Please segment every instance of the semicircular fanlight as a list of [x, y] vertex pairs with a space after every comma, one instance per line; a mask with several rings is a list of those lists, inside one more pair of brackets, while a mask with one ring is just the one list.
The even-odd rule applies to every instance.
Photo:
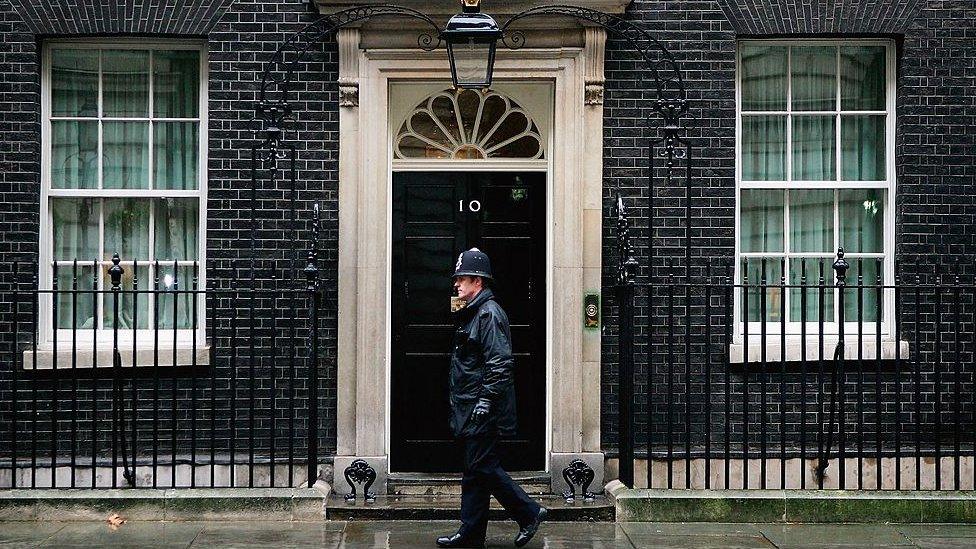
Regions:
[[406, 117], [393, 140], [394, 159], [480, 159], [501, 158], [544, 159], [545, 148], [538, 126], [521, 106], [509, 98], [494, 91], [448, 89], [433, 94], [417, 105]]

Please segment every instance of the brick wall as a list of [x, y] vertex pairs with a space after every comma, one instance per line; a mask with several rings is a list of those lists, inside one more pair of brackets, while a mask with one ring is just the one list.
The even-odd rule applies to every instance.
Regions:
[[[323, 323], [322, 440], [327, 450], [335, 445], [335, 385], [337, 209], [336, 44], [328, 41], [314, 48], [297, 73], [296, 96], [301, 110], [294, 138], [300, 158], [294, 184], [297, 221], [292, 222], [292, 180], [264, 173], [252, 204], [250, 174], [250, 131], [262, 64], [285, 37], [316, 17], [308, 1], [200, 1], [172, 4], [147, 1], [120, 3], [17, 0], [0, 6], [0, 178], [0, 291], [10, 291], [12, 262], [36, 260], [39, 181], [39, 43], [45, 36], [159, 36], [205, 39], [209, 49], [209, 179], [207, 241], [209, 283], [225, 289], [235, 285], [234, 276], [249, 279], [252, 256], [258, 286], [278, 284], [296, 280], [308, 242], [311, 204], [322, 205], [323, 226], [319, 246], [326, 295]], [[907, 257], [953, 254], [972, 264], [976, 162], [976, 9], [970, 0], [861, 2], [735, 2], [723, 0], [638, 0], [629, 7], [625, 18], [644, 26], [672, 52], [682, 68], [690, 106], [682, 134], [692, 148], [692, 275], [702, 276], [709, 257], [730, 256], [734, 248], [734, 95], [736, 38], [772, 36], [885, 36], [899, 43], [897, 124], [898, 250]], [[613, 284], [615, 252], [613, 201], [617, 187], [629, 198], [639, 259], [647, 256], [648, 235], [647, 139], [659, 137], [657, 120], [648, 105], [655, 96], [643, 68], [628, 44], [612, 37], [608, 43], [605, 124], [605, 289]], [[637, 310], [639, 433], [645, 433], [647, 378], [658, 388], [666, 387], [665, 302], [640, 291]], [[652, 271], [642, 258], [641, 281], [666, 278], [668, 265], [684, 266], [685, 193], [680, 184], [654, 187], [656, 252]], [[609, 291], [604, 302], [603, 439], [608, 450], [615, 447], [617, 371], [615, 306]], [[218, 302], [219, 328], [227, 345], [231, 316], [249, 316], [252, 304], [228, 298]], [[768, 399], [779, 400], [779, 386], [794, 396], [805, 381], [788, 375], [771, 381]], [[267, 373], [279, 357], [269, 354], [270, 338], [264, 337], [257, 343], [258, 367]], [[699, 360], [689, 410], [699, 414], [705, 401]], [[922, 399], [930, 406], [938, 380], [930, 370], [923, 373]], [[728, 372], [735, 387], [729, 400], [742, 401], [742, 370]], [[754, 411], [760, 389], [753, 378], [746, 393]], [[186, 399], [193, 386], [188, 378], [176, 381], [180, 398]], [[229, 389], [225, 361], [218, 386], [224, 396]], [[656, 426], [666, 415], [665, 401], [655, 403]], [[253, 250], [250, 231], [252, 214], [258, 222]], [[650, 318], [658, 330], [652, 345], [647, 328]], [[914, 271], [932, 273], [936, 267], [924, 263]], [[5, 412], [9, 409], [9, 394], [0, 394]], [[656, 365], [648, 378], [648, 352]], [[241, 364], [240, 378], [247, 376], [249, 364]], [[854, 391], [857, 381], [849, 376], [847, 388]], [[724, 380], [725, 371], [714, 371], [716, 381]], [[267, 310], [267, 301], [256, 303], [258, 311]], [[703, 422], [697, 423], [694, 436], [700, 436]]]
[[[893, 37], [898, 45], [896, 159], [897, 179], [896, 240], [903, 280], [911, 282], [917, 272], [927, 284], [939, 280], [935, 273], [955, 273], [954, 259], [959, 258], [962, 280], [971, 280], [973, 257], [973, 171], [976, 164], [976, 140], [974, 136], [976, 57], [976, 6], [971, 2], [635, 2], [628, 10], [628, 18], [640, 22], [666, 43], [686, 72], [691, 110], [683, 124], [695, 154], [692, 171], [692, 276], [701, 278], [709, 257], [732, 255], [734, 248], [734, 52], [737, 37]], [[733, 416], [732, 438], [738, 446], [742, 439], [742, 414], [748, 405], [753, 451], [758, 451], [758, 415], [765, 397], [770, 444], [778, 444], [780, 424], [795, 448], [801, 421], [806, 421], [808, 434], [816, 429], [817, 413], [828, 411], [829, 385], [818, 386], [815, 375], [801, 375], [799, 364], [723, 368], [724, 348], [714, 331], [710, 348], [713, 364], [706, 365], [701, 310], [692, 306], [692, 357], [686, 371], [682, 299], [676, 298], [676, 334], [669, 338], [665, 295], [659, 288], [656, 299], [648, 300], [646, 288], [637, 290], [637, 441], [645, 443], [649, 421], [659, 443], [669, 436], [665, 427], [670, 408], [674, 443], [684, 447], [687, 414], [693, 446], [702, 442], [710, 428], [712, 441], [724, 440], [725, 409]], [[865, 414], [863, 439], [873, 444], [880, 435], [887, 448], [892, 444], [892, 425], [902, 424], [902, 440], [915, 442], [914, 409], [923, 410], [922, 447], [934, 443], [935, 401], [942, 401], [943, 444], [959, 422], [964, 441], [972, 436], [972, 414], [966, 400], [971, 393], [972, 318], [965, 306], [973, 298], [964, 290], [961, 300], [961, 415], [953, 415], [956, 389], [950, 363], [955, 360], [953, 335], [944, 336], [939, 355], [934, 328], [936, 317], [943, 333], [953, 330], [952, 293], [946, 291], [938, 317], [935, 294], [927, 290], [921, 297], [917, 324], [912, 291], [902, 295], [902, 339], [912, 342], [913, 356], [898, 369], [887, 360], [877, 373], [874, 363], [862, 367], [850, 362], [840, 378], [838, 397], [847, 399], [847, 421], [853, 423], [861, 409]], [[647, 152], [635, 138], [657, 135], [641, 121], [648, 113], [635, 111], [633, 99], [652, 93], [633, 63], [626, 43], [609, 41], [607, 63], [609, 97], [605, 114], [606, 188], [604, 287], [609, 289], [615, 277], [615, 242], [610, 202], [615, 184], [633, 199], [642, 284], [652, 280], [646, 261], [648, 205], [643, 171]], [[684, 190], [663, 184], [656, 187], [654, 279], [666, 282], [669, 264], [680, 281], [684, 270]], [[603, 441], [612, 452], [616, 445], [616, 371], [615, 305], [611, 296], [605, 302]], [[716, 299], [713, 326], [721, 326], [724, 309]], [[797, 401], [805, 388], [809, 399], [802, 415]], [[712, 406], [712, 415], [705, 421], [705, 400]], [[705, 379], [711, 380], [711, 396], [705, 396]], [[667, 340], [672, 342], [675, 358], [669, 358]], [[943, 274], [942, 282], [951, 283], [954, 274]], [[892, 398], [902, 398], [900, 415]], [[732, 385], [727, 395], [722, 387], [726, 379]], [[648, 352], [654, 365], [648, 377]], [[654, 397], [646, 398], [649, 379]], [[879, 394], [881, 417], [876, 413]]]
[[[115, 2], [18, 1], [0, 4], [0, 110], [0, 176], [3, 184], [0, 217], [0, 290], [10, 292], [12, 261], [21, 260], [22, 282], [30, 282], [29, 263], [36, 261], [38, 230], [40, 96], [38, 54], [43, 38], [142, 36], [205, 40], [209, 54], [209, 124], [206, 285], [224, 292], [216, 302], [208, 299], [207, 310], [216, 312], [217, 320], [207, 319], [219, 334], [213, 379], [210, 370], [180, 370], [174, 380], [171, 369], [163, 368], [158, 386], [165, 402], [160, 407], [161, 447], [165, 448], [174, 427], [185, 450], [192, 392], [209, 409], [211, 382], [217, 388], [218, 448], [224, 448], [229, 435], [226, 425], [236, 423], [239, 441], [254, 435], [258, 449], [269, 447], [270, 398], [274, 390], [279, 438], [294, 423], [299, 446], [303, 446], [308, 413], [307, 362], [300, 357], [307, 353], [308, 301], [300, 295], [294, 302], [281, 297], [275, 303], [275, 320], [271, 320], [269, 294], [254, 297], [225, 293], [232, 288], [255, 288], [306, 287], [302, 269], [311, 246], [312, 206], [321, 206], [321, 229], [317, 243], [323, 291], [320, 332], [319, 440], [324, 456], [335, 451], [335, 380], [337, 221], [337, 55], [334, 40], [314, 45], [295, 70], [294, 103], [299, 122], [287, 137], [296, 146], [299, 160], [293, 178], [284, 169], [262, 171], [252, 196], [251, 163], [252, 131], [261, 78], [268, 59], [287, 36], [299, 30], [318, 16], [308, 1], [197, 0], [178, 4], [143, 1]], [[51, 413], [52, 390], [57, 390], [63, 412], [69, 392], [77, 389], [80, 407], [73, 415], [82, 433], [90, 432], [92, 391], [99, 392], [95, 423], [110, 421], [110, 380], [75, 379], [64, 372], [29, 382], [30, 374], [19, 373], [18, 416], [20, 430], [36, 429], [39, 448], [48, 445], [52, 428], [67, 431], [68, 414], [53, 428], [45, 419], [34, 425], [30, 420], [35, 396], [39, 415], [46, 419]], [[135, 375], [136, 396], [145, 430], [156, 395], [155, 372], [149, 367]], [[25, 334], [30, 326], [30, 298], [21, 295], [19, 333]], [[9, 345], [12, 326], [5, 326], [3, 380], [11, 379]], [[295, 349], [295, 393], [289, 389], [291, 347]], [[233, 376], [238, 409], [235, 422], [229, 419]], [[8, 382], [0, 397], [5, 417], [11, 406]], [[107, 427], [97, 441], [103, 451], [112, 442]], [[231, 345], [238, 345], [236, 368], [231, 363]], [[295, 402], [294, 422], [283, 414]], [[167, 405], [175, 387], [176, 413]], [[7, 292], [0, 307], [10, 308], [11, 300]], [[258, 409], [252, 422], [249, 406], [252, 401]], [[4, 429], [0, 441], [9, 442], [9, 430]], [[295, 338], [290, 338], [290, 323], [295, 323]], [[199, 414], [201, 428], [210, 424]]]

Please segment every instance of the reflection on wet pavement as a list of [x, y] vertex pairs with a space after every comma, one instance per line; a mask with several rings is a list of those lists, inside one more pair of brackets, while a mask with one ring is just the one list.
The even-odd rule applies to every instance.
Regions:
[[[275, 521], [167, 522], [131, 521], [114, 530], [108, 524], [89, 522], [0, 522], [0, 547], [61, 547], [65, 548], [172, 547], [295, 548], [299, 547], [367, 549], [432, 548], [437, 535], [453, 533], [458, 524], [450, 521], [356, 521], [284, 522]], [[682, 548], [695, 549], [728, 548], [901, 547], [948, 548], [976, 547], [976, 525], [782, 524], [654, 523], [580, 523], [548, 522], [528, 547], [547, 548]], [[515, 523], [493, 522], [489, 528], [488, 547], [511, 547], [516, 531]]]

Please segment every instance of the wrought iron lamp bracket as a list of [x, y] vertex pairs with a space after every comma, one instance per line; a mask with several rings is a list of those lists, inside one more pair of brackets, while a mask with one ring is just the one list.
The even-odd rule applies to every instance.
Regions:
[[[285, 157], [287, 148], [284, 144], [288, 126], [295, 121], [293, 116], [294, 108], [290, 102], [291, 86], [295, 76], [313, 46], [343, 27], [380, 16], [400, 16], [420, 21], [433, 30], [420, 33], [417, 42], [420, 49], [431, 52], [441, 46], [440, 28], [430, 17], [416, 10], [391, 4], [379, 4], [366, 6], [357, 6], [328, 15], [324, 15], [290, 37], [276, 50], [263, 73], [256, 112], [253, 120], [259, 126], [254, 130], [259, 139], [257, 147], [261, 152], [259, 159], [266, 164], [271, 164]], [[289, 53], [295, 54], [293, 58], [285, 62], [285, 56]]]

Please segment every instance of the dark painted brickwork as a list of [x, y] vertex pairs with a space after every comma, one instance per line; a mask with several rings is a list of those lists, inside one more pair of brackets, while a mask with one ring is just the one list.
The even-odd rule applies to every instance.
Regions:
[[[734, 142], [735, 104], [734, 99], [735, 33], [716, 2], [694, 2], [649, 1], [633, 3], [625, 17], [643, 26], [672, 52], [684, 76], [690, 110], [682, 120], [683, 136], [692, 147], [692, 239], [695, 247], [692, 262], [694, 272], [701, 274], [703, 256], [731, 255], [733, 249], [734, 207]], [[641, 197], [625, 201], [631, 208], [634, 242], [641, 267], [639, 283], [648, 282], [648, 192], [646, 174], [648, 167], [647, 139], [658, 139], [660, 120], [645, 106], [654, 95], [652, 85], [626, 44], [609, 37], [606, 61], [607, 93], [604, 118], [605, 128], [604, 196], [607, 206], [604, 228], [604, 305], [605, 323], [603, 383], [604, 389], [602, 430], [605, 447], [613, 447], [616, 439], [617, 350], [615, 332], [616, 314], [611, 290], [615, 275], [615, 220], [609, 207], [617, 186], [625, 197]], [[684, 265], [684, 218], [687, 205], [683, 177], [669, 183], [663, 177], [659, 148], [655, 148], [655, 248], [654, 275], [659, 280], [667, 276], [665, 265]], [[648, 300], [646, 288], [638, 288], [635, 335], [638, 346], [636, 390], [639, 396], [635, 408], [639, 439], [645, 438], [646, 415], [648, 315], [654, 315], [656, 340], [660, 340], [666, 312], [662, 299]], [[667, 357], [659, 341], [655, 346], [653, 382], [657, 392], [664, 390]], [[683, 175], [686, 164], [679, 161], [676, 172]], [[655, 423], [660, 426], [665, 408], [656, 410], [662, 415]]]
[[[174, 382], [165, 368], [160, 383], [161, 448], [167, 448], [174, 424], [182, 452], [187, 448], [193, 392], [199, 400], [198, 427], [209, 438], [210, 385], [216, 384], [218, 453], [226, 453], [231, 401], [236, 403], [237, 446], [242, 449], [253, 434], [258, 453], [269, 447], [270, 398], [274, 391], [280, 451], [292, 425], [300, 446], [304, 446], [308, 412], [307, 363], [299, 357], [295, 363], [295, 392], [290, 392], [291, 357], [307, 353], [308, 300], [280, 298], [275, 302], [276, 320], [271, 321], [268, 293], [254, 299], [225, 293], [231, 289], [255, 286], [305, 288], [304, 261], [311, 246], [312, 206], [321, 205], [321, 227], [318, 249], [323, 295], [319, 404], [320, 444], [324, 456], [335, 451], [335, 377], [337, 222], [337, 55], [334, 40], [315, 45], [296, 69], [294, 95], [298, 123], [288, 138], [296, 144], [298, 160], [295, 178], [266, 168], [259, 176], [253, 196], [250, 167], [254, 110], [264, 64], [286, 37], [318, 17], [307, 1], [200, 0], [183, 2], [0, 2], [0, 110], [0, 175], [3, 185], [0, 194], [0, 290], [10, 292], [12, 261], [36, 262], [39, 182], [39, 45], [44, 37], [162, 35], [172, 39], [205, 39], [209, 53], [209, 117], [207, 253], [207, 286], [225, 291], [217, 302], [208, 301], [208, 316], [216, 310], [218, 338], [215, 381], [207, 368], [193, 374], [184, 370]], [[102, 427], [110, 424], [110, 382], [81, 379], [78, 388], [81, 408], [75, 415], [81, 433], [90, 433], [93, 418], [88, 406], [93, 386], [99, 390], [97, 420]], [[18, 415], [20, 429], [30, 429], [32, 388], [36, 387], [40, 418], [50, 417], [52, 381], [45, 379], [33, 382], [20, 373]], [[143, 445], [156, 396], [152, 371], [143, 371], [137, 384]], [[10, 324], [4, 326], [2, 377], [5, 393], [0, 395], [5, 418], [10, 409]], [[21, 296], [19, 331], [24, 334], [29, 326], [30, 297]], [[41, 419], [36, 437], [41, 449], [50, 441], [50, 422]], [[57, 382], [61, 410], [74, 386], [69, 378]], [[110, 429], [103, 430], [98, 445], [103, 451], [110, 446]], [[9, 312], [12, 298], [5, 292], [0, 307]], [[67, 414], [56, 429], [68, 432]], [[284, 414], [293, 402], [297, 409], [292, 417]], [[4, 428], [0, 440], [6, 444], [11, 434]], [[235, 401], [230, 392], [235, 375], [237, 380]], [[252, 423], [250, 402], [258, 409]], [[170, 411], [171, 398], [176, 400], [176, 414]], [[236, 368], [231, 361], [232, 351], [237, 353]], [[29, 285], [30, 274], [20, 278]]]
[[109, 2], [94, 0], [43, 0], [9, 0], [30, 30], [36, 34], [53, 36], [76, 35], [107, 35], [111, 34], [126, 35], [138, 34], [184, 36], [205, 36], [221, 19], [222, 15], [234, 0], [192, 0], [175, 2], [152, 0], [129, 0]]
[[[961, 261], [962, 281], [971, 280], [975, 242], [973, 181], [976, 164], [976, 6], [970, 1], [893, 2], [642, 2], [628, 8], [628, 18], [640, 22], [668, 45], [685, 72], [691, 109], [683, 124], [694, 151], [692, 175], [692, 277], [700, 281], [708, 257], [731, 257], [734, 247], [734, 57], [736, 37], [791, 36], [885, 36], [898, 41], [896, 168], [898, 176], [896, 238], [904, 282], [914, 282], [915, 273], [922, 273], [921, 281], [952, 283], [955, 257]], [[674, 336], [668, 334], [667, 290], [659, 288], [653, 300], [644, 287], [638, 289], [637, 311], [636, 418], [638, 445], [646, 444], [649, 419], [659, 451], [669, 436], [666, 426], [671, 413], [672, 441], [683, 450], [689, 417], [692, 450], [700, 451], [710, 421], [712, 442], [724, 441], [725, 410], [732, 416], [732, 452], [741, 450], [743, 412], [748, 409], [752, 452], [760, 452], [760, 410], [767, 410], [769, 448], [779, 447], [781, 423], [794, 449], [802, 421], [808, 433], [817, 432], [817, 395], [830, 395], [829, 374], [818, 389], [814, 363], [802, 377], [800, 364], [724, 368], [722, 342], [723, 302], [713, 295], [711, 365], [705, 360], [702, 296], [693, 298], [690, 368], [684, 360], [684, 300], [680, 289], [674, 300]], [[925, 448], [937, 437], [947, 443], [957, 422], [964, 442], [972, 435], [971, 393], [972, 295], [945, 291], [940, 309], [931, 289], [920, 295], [916, 324], [914, 292], [903, 292], [902, 339], [912, 343], [913, 355], [897, 375], [893, 364], [849, 365], [840, 379], [838, 397], [846, 400], [846, 423], [864, 422], [863, 435], [845, 434], [849, 446], [876, 444], [879, 418], [883, 445], [889, 449], [893, 442], [892, 425], [901, 424], [901, 442], [914, 444], [917, 431]], [[614, 221], [609, 204], [618, 184], [632, 206], [642, 284], [648, 282], [646, 156], [641, 139], [657, 135], [636, 101], [654, 94], [624, 42], [610, 40], [607, 55], [608, 97], [605, 114], [605, 295], [603, 438], [606, 449], [615, 449], [617, 371], [614, 302], [610, 291], [615, 275]], [[667, 282], [667, 265], [674, 265], [677, 282], [684, 272], [684, 189], [660, 180], [656, 187], [654, 282]], [[954, 310], [961, 310], [960, 385], [961, 413], [955, 414], [956, 388], [954, 370]], [[922, 409], [921, 428], [915, 427], [915, 409]], [[807, 406], [802, 414], [798, 402], [806, 390]], [[941, 341], [935, 336], [935, 318], [940, 318]], [[900, 399], [901, 413], [896, 416], [895, 398]], [[654, 365], [648, 377], [648, 352]], [[706, 423], [706, 398], [712, 407]], [[940, 400], [942, 415], [933, 414]]]
[[[34, 36], [13, 7], [5, 1], [0, 6], [0, 68], [0, 182], [0, 277], [0, 291], [9, 291], [13, 260], [32, 258], [37, 248], [37, 219], [40, 169], [39, 108], [40, 82], [37, 66], [37, 45]], [[9, 305], [2, 310], [9, 311]]]
[[[272, 286], [272, 266], [278, 284], [295, 284], [309, 238], [311, 204], [321, 204], [323, 225], [319, 246], [325, 293], [322, 327], [321, 439], [327, 453], [335, 446], [335, 292], [337, 241], [336, 151], [337, 147], [336, 50], [331, 41], [316, 47], [298, 71], [295, 98], [300, 109], [294, 140], [299, 156], [294, 196], [290, 179], [263, 173], [252, 202], [249, 166], [253, 109], [263, 63], [287, 35], [316, 17], [307, 1], [84, 2], [18, 0], [0, 4], [0, 230], [0, 291], [10, 292], [12, 261], [32, 261], [36, 258], [39, 167], [39, 89], [38, 44], [44, 37], [156, 35], [206, 39], [209, 51], [208, 284], [224, 289], [250, 285], [251, 259], [255, 259], [257, 286]], [[972, 264], [975, 207], [972, 187], [976, 169], [976, 9], [971, 0], [886, 2], [735, 2], [723, 0], [636, 0], [624, 17], [645, 27], [672, 51], [682, 68], [691, 108], [683, 120], [684, 136], [692, 147], [692, 275], [701, 278], [707, 258], [732, 255], [734, 222], [734, 52], [738, 36], [888, 36], [899, 41], [897, 171], [899, 180], [898, 245], [904, 256], [960, 254]], [[646, 139], [660, 136], [649, 103], [655, 96], [644, 67], [623, 41], [608, 41], [605, 123], [605, 288], [610, 288], [615, 275], [613, 196], [617, 186], [629, 198], [643, 283], [647, 282], [648, 204]], [[703, 437], [705, 386], [702, 344], [693, 344], [692, 377], [682, 378], [680, 363], [671, 378], [679, 396], [668, 402], [666, 299], [660, 292], [652, 299], [641, 288], [637, 309], [639, 437], [646, 437], [646, 380], [654, 384], [654, 428], [659, 435], [670, 404], [678, 432], [686, 409], [691, 411], [694, 441]], [[298, 335], [272, 355], [267, 302], [225, 298], [217, 302], [219, 341], [217, 386], [220, 418], [229, 414], [231, 318], [246, 319], [255, 311], [258, 382], [254, 383], [260, 410], [266, 410], [271, 388], [265, 381], [274, 363], [279, 381], [286, 375], [280, 353], [305, 351], [302, 304], [277, 303], [277, 307], [299, 310]], [[684, 266], [685, 195], [680, 181], [656, 186], [654, 280], [666, 280], [666, 265]], [[605, 305], [603, 440], [608, 450], [615, 448], [617, 365], [615, 306], [608, 290]], [[711, 398], [712, 406], [757, 412], [762, 386], [755, 376], [743, 392], [743, 370], [712, 370], [712, 389], [727, 377], [733, 385], [731, 396]], [[817, 388], [791, 374], [769, 377], [767, 403]], [[921, 372], [921, 400], [930, 411], [935, 397], [932, 387], [944, 383], [929, 370]], [[191, 381], [177, 380], [177, 419], [186, 418]], [[308, 394], [277, 392], [277, 402], [296, 401], [300, 417]], [[267, 418], [258, 413], [256, 441], [267, 441]], [[932, 324], [934, 306], [923, 299], [921, 322]], [[237, 403], [251, 402], [250, 385], [238, 385]], [[51, 382], [41, 381], [38, 399], [47, 408]], [[249, 380], [250, 364], [239, 359], [236, 378]], [[795, 431], [800, 419], [795, 409], [786, 409], [786, 422]], [[197, 395], [207, 400], [210, 380], [197, 381]], [[914, 269], [915, 259], [905, 272], [934, 272], [931, 264]], [[844, 390], [856, 390], [857, 377], [848, 373]], [[237, 329], [238, 339], [250, 347], [251, 333]], [[689, 380], [690, 407], [684, 408], [684, 379]], [[882, 374], [882, 393], [891, 388], [891, 375]], [[304, 363], [299, 363], [298, 388], [304, 390]], [[770, 421], [779, 421], [777, 405], [769, 404]], [[648, 318], [657, 326], [649, 347]], [[9, 394], [0, 395], [4, 412], [9, 411]], [[0, 312], [10, 311], [10, 299], [0, 300]], [[919, 331], [931, 349], [932, 332]], [[252, 214], [258, 223], [252, 250]], [[647, 377], [649, 351], [656, 367]], [[722, 309], [717, 307], [713, 321], [720, 325]], [[164, 379], [160, 388], [165, 394], [173, 385]], [[690, 333], [701, 338], [701, 322]], [[712, 351], [721, 349], [713, 332]], [[291, 217], [293, 196], [298, 220]], [[24, 421], [30, 411], [18, 407]], [[9, 366], [0, 375], [9, 380]]]
[[[337, 82], [338, 59], [334, 40], [312, 46], [304, 62], [295, 67], [293, 97], [298, 122], [289, 136], [297, 149], [297, 172], [289, 178], [282, 160], [279, 171], [262, 170], [257, 183], [256, 202], [251, 201], [251, 130], [256, 127], [252, 119], [265, 62], [285, 37], [301, 29], [316, 17], [308, 3], [300, 0], [281, 2], [235, 2], [209, 34], [210, 62], [210, 171], [208, 237], [208, 269], [226, 285], [230, 276], [249, 277], [250, 257], [256, 257], [258, 284], [267, 289], [272, 272], [285, 283], [304, 285], [301, 271], [309, 246], [313, 204], [321, 205], [322, 229], [318, 245], [320, 270], [325, 283], [323, 322], [320, 421], [324, 453], [335, 451], [335, 375], [337, 248], [338, 217], [337, 173], [338, 127]], [[256, 243], [252, 249], [250, 229], [253, 215], [257, 219]], [[271, 343], [266, 337], [257, 344], [267, 350]], [[285, 353], [288, 343], [279, 343], [278, 353]], [[279, 361], [263, 361], [262, 366], [280, 365]], [[288, 395], [278, 393], [284, 406]], [[292, 221], [292, 210], [297, 210], [297, 221]], [[297, 372], [302, 380], [306, 369]], [[268, 320], [259, 321], [267, 329]]]
[[904, 33], [911, 25], [918, 13], [926, 4], [926, 0], [770, 0], [765, 1], [749, 0], [717, 0], [737, 34], [744, 35], [805, 34], [844, 34], [871, 33], [875, 34]]

